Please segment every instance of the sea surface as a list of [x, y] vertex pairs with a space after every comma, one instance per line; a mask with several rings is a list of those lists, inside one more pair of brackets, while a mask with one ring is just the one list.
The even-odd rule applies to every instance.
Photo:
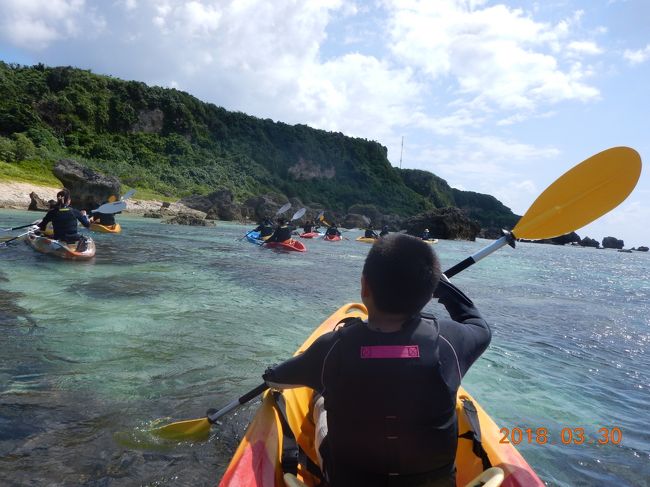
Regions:
[[[240, 240], [247, 227], [220, 222], [215, 228], [165, 225], [155, 220], [121, 216], [122, 235], [94, 234], [98, 255], [91, 262], [66, 262], [37, 253], [22, 243], [0, 250], [0, 484], [4, 486], [80, 485], [87, 486], [215, 486], [257, 405], [255, 401], [223, 419], [206, 442], [171, 444], [154, 441], [145, 431], [156, 422], [202, 417], [208, 407], [220, 407], [259, 384], [265, 367], [290, 357], [315, 326], [346, 302], [359, 301], [361, 267], [370, 246], [353, 241], [361, 232], [349, 231], [344, 242], [306, 241], [307, 254], [273, 252]], [[463, 383], [502, 428], [547, 429], [549, 442], [542, 445], [525, 437], [517, 447], [549, 486], [650, 486], [650, 254], [520, 243], [515, 250], [507, 246], [456, 276], [453, 281], [470, 296], [493, 327], [493, 344], [467, 375]], [[435, 247], [446, 269], [491, 242], [440, 241]], [[39, 216], [28, 212], [0, 210], [0, 228], [28, 223]], [[578, 436], [583, 428], [584, 444], [562, 444], [562, 439]], [[445, 309], [433, 301], [427, 308], [443, 317]], [[597, 444], [606, 433], [609, 444]]]

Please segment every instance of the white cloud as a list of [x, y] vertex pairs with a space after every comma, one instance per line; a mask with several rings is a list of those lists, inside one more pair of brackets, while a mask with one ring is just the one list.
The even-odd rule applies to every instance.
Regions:
[[595, 42], [589, 41], [572, 41], [567, 45], [567, 49], [571, 52], [575, 54], [597, 55], [602, 53], [603, 51]]
[[458, 0], [438, 0], [434, 2], [424, 0], [386, 1], [391, 17], [390, 23], [393, 53], [400, 61], [417, 68], [434, 80], [455, 80], [460, 95], [475, 97], [501, 109], [531, 110], [546, 103], [555, 103], [566, 100], [588, 101], [598, 97], [600, 91], [586, 82], [590, 74], [589, 69], [576, 69], [579, 65], [563, 65], [557, 55], [570, 45], [575, 55], [598, 54], [598, 47], [592, 42], [571, 40], [571, 27], [583, 17], [580, 11], [555, 25], [536, 21], [519, 9], [510, 8], [504, 5], [483, 6], [484, 2], [466, 2]]
[[85, 0], [4, 0], [0, 5], [0, 36], [17, 46], [32, 50], [38, 50], [46, 47], [56, 40], [78, 36], [85, 27], [90, 26], [95, 32], [104, 26], [103, 19], [96, 17], [93, 12], [87, 9], [85, 5]]
[[639, 64], [646, 62], [650, 57], [650, 43], [645, 48], [636, 50], [625, 50], [623, 55], [626, 60], [632, 65]]

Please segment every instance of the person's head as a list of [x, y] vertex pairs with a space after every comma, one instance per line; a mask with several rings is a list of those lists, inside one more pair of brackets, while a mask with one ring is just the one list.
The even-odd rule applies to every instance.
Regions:
[[429, 229], [427, 228], [424, 230], [427, 234], [429, 231]]
[[64, 188], [58, 192], [56, 196], [57, 197], [56, 206], [61, 207], [69, 205], [71, 201], [71, 195], [69, 190], [65, 188]]
[[369, 308], [370, 312], [372, 308], [386, 313], [411, 315], [420, 311], [431, 298], [441, 276], [440, 263], [431, 246], [417, 238], [395, 232], [375, 242], [367, 255], [362, 273], [362, 300]]
[[382, 230], [386, 230], [387, 232], [388, 228], [388, 225], [384, 225], [382, 228]]
[[285, 224], [286, 220], [282, 217], [278, 217], [280, 218], [277, 218], [277, 222], [280, 226], [281, 225]]

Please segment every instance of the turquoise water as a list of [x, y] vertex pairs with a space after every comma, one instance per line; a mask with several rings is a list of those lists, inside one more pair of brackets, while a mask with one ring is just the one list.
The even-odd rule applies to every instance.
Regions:
[[[360, 232], [348, 231], [349, 242], [307, 241], [308, 253], [279, 253], [237, 240], [247, 229], [240, 225], [221, 223], [215, 228], [168, 226], [153, 220], [122, 216], [122, 235], [93, 234], [98, 250], [94, 261], [72, 263], [41, 255], [22, 244], [0, 249], [0, 465], [3, 485], [215, 485], [255, 408], [254, 403], [223, 419], [207, 443], [131, 446], [143, 436], [136, 434], [159, 418], [183, 419], [201, 417], [208, 407], [219, 407], [257, 385], [265, 367], [289, 357], [315, 326], [345, 302], [358, 301], [360, 271], [369, 246], [353, 240]], [[505, 247], [453, 279], [467, 293], [493, 326], [494, 342], [463, 382], [501, 427], [546, 428], [553, 445], [522, 442], [518, 448], [548, 485], [650, 485], [650, 255], [519, 243], [516, 250]], [[597, 441], [599, 428], [618, 428], [623, 432], [620, 445], [562, 445], [559, 433], [565, 428], [584, 428], [586, 438]], [[488, 243], [442, 241], [435, 247], [446, 269]], [[0, 210], [0, 228], [33, 221], [34, 213]], [[445, 314], [440, 304], [430, 303], [431, 312]]]

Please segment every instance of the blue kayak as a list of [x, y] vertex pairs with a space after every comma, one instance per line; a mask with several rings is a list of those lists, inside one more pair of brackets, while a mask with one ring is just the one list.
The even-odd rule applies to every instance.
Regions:
[[259, 245], [262, 245], [265, 241], [260, 238], [260, 232], [254, 231], [247, 234], [246, 233], [246, 237], [249, 242]]

